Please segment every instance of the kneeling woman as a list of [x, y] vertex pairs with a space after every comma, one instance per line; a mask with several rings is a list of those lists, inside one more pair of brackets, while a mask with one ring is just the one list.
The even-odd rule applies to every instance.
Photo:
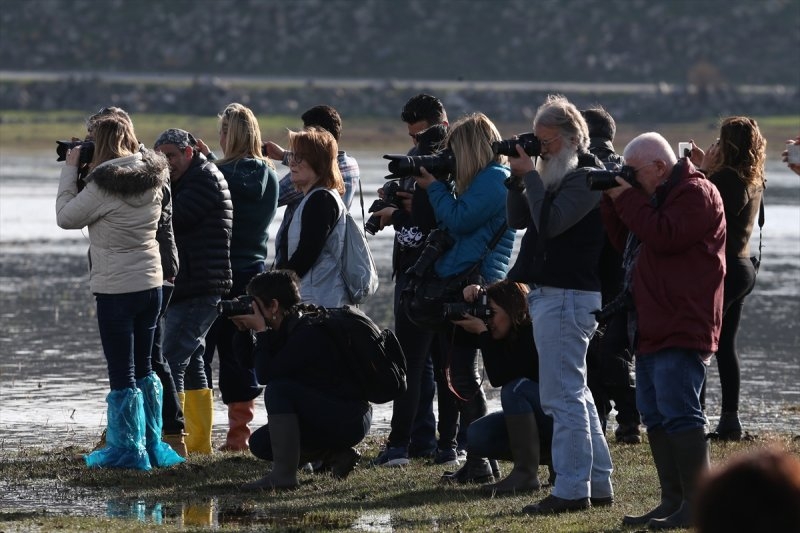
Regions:
[[349, 374], [342, 354], [322, 328], [313, 325], [304, 319], [296, 274], [288, 270], [272, 270], [255, 276], [248, 285], [247, 294], [253, 297], [253, 314], [231, 317], [240, 330], [254, 330], [256, 338], [253, 354], [258, 381], [266, 386], [264, 395], [268, 418], [268, 424], [254, 432], [249, 441], [250, 450], [256, 457], [273, 461], [272, 471], [259, 480], [243, 485], [243, 490], [291, 488], [298, 486], [297, 472], [298, 464], [320, 459], [330, 466], [333, 476], [343, 479], [353, 470], [360, 456], [352, 447], [366, 436], [371, 426], [372, 410], [368, 401], [363, 400], [354, 377]]
[[[549, 457], [552, 438], [552, 419], [543, 412], [539, 397], [538, 372], [538, 355], [533, 341], [532, 326], [526, 299], [527, 288], [508, 279], [489, 285], [486, 289], [487, 302], [492, 314], [487, 322], [469, 314], [454, 323], [469, 332], [477, 335], [487, 375], [492, 386], [501, 387], [502, 412], [492, 413], [472, 422], [468, 430], [468, 455], [514, 461], [514, 467], [506, 478], [496, 483], [484, 485], [483, 490], [493, 493], [505, 493], [539, 489], [538, 470], [542, 456]], [[477, 284], [464, 288], [464, 300], [475, 301], [481, 289]]]

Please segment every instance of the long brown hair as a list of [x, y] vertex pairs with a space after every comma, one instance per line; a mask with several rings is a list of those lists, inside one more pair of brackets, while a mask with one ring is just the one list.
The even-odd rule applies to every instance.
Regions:
[[719, 150], [719, 156], [707, 171], [711, 174], [725, 168], [733, 169], [747, 185], [761, 185], [765, 183], [764, 172], [766, 153], [766, 142], [755, 120], [744, 116], [733, 116], [723, 120], [720, 127]]
[[319, 179], [318, 184], [325, 188], [336, 190], [340, 195], [344, 194], [345, 189], [342, 175], [337, 163], [338, 151], [338, 144], [331, 133], [321, 128], [312, 127], [296, 132], [289, 131], [289, 145], [292, 152], [306, 161]]
[[110, 114], [97, 119], [93, 124], [93, 131], [95, 146], [94, 154], [90, 167], [94, 168], [99, 164], [110, 160], [131, 155], [139, 151], [139, 143], [136, 137], [132, 123], [129, 118], [114, 114]]
[[511, 320], [513, 329], [516, 331], [519, 327], [531, 321], [528, 308], [526, 296], [528, 292], [527, 286], [506, 279], [494, 283], [486, 287], [486, 293], [488, 298], [492, 300], [501, 308], [507, 312]]

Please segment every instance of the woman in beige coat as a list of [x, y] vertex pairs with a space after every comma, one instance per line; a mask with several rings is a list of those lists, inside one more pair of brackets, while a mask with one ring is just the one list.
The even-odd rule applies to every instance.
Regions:
[[[88, 466], [134, 468], [148, 471], [152, 466], [168, 466], [184, 460], [161, 440], [161, 407], [163, 388], [157, 376], [152, 372], [150, 359], [153, 337], [161, 302], [162, 268], [156, 232], [161, 212], [162, 188], [169, 178], [166, 158], [152, 151], [140, 148], [131, 121], [125, 116], [109, 115], [99, 119], [94, 125], [94, 145], [84, 144], [69, 151], [61, 175], [56, 205], [58, 225], [65, 229], [79, 229], [88, 226], [89, 242], [90, 287], [96, 298], [98, 323], [103, 350], [106, 357], [111, 391], [108, 396], [108, 424], [106, 446], [85, 456]], [[78, 187], [78, 169], [81, 151], [94, 149], [83, 189]]]

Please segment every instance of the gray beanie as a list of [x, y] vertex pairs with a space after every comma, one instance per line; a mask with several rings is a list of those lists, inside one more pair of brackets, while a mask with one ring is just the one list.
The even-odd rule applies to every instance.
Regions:
[[153, 148], [156, 149], [160, 146], [166, 144], [175, 144], [180, 150], [190, 146], [194, 146], [196, 142], [193, 136], [188, 132], [184, 130], [175, 128], [164, 130], [157, 139]]

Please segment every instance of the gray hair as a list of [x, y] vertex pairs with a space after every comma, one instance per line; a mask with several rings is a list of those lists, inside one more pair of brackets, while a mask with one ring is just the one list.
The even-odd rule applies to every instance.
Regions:
[[579, 148], [587, 151], [589, 144], [589, 138], [588, 127], [584, 118], [575, 105], [569, 102], [564, 95], [548, 95], [547, 99], [538, 109], [533, 121], [534, 129], [538, 126], [558, 129], [563, 137], [573, 139]]
[[670, 167], [676, 164], [677, 158], [668, 142], [663, 136], [656, 132], [648, 132], [639, 135], [629, 142], [625, 148], [623, 154], [624, 159], [632, 158], [644, 160], [646, 159], [661, 160], [668, 164]]

